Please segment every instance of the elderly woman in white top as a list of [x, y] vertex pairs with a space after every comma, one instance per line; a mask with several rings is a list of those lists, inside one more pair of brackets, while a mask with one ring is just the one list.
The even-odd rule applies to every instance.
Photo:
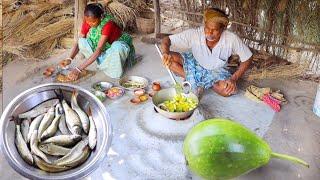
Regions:
[[[195, 29], [190, 29], [174, 35], [163, 38], [161, 46], [163, 54], [163, 64], [168, 67], [176, 74], [184, 78], [191, 83], [193, 88], [201, 92], [202, 90], [211, 88], [220, 95], [226, 97], [236, 93], [237, 89], [236, 82], [245, 72], [250, 67], [252, 54], [250, 50], [237, 35], [227, 30], [226, 29], [229, 21], [227, 15], [222, 11], [218, 9], [206, 9], [204, 15], [204, 21], [205, 25]], [[233, 54], [238, 54], [241, 62], [240, 66], [234, 74], [232, 74], [226, 69], [228, 58]], [[170, 45], [179, 49], [191, 49], [190, 52], [179, 53], [170, 51]]]

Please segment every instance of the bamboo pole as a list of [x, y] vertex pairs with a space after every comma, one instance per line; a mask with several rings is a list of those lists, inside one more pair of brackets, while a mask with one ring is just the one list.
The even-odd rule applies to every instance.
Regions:
[[161, 32], [161, 24], [160, 9], [160, 5], [159, 0], [153, 0], [153, 4], [155, 12], [155, 37], [157, 37]]
[[84, 10], [87, 4], [87, 0], [75, 0], [75, 7], [74, 24], [74, 40], [77, 41], [80, 33], [82, 24], [83, 22], [84, 14]]

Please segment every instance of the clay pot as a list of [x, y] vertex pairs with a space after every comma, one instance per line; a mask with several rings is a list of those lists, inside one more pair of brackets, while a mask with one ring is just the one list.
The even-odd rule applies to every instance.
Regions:
[[49, 67], [45, 70], [48, 72], [52, 72], [51, 73], [55, 71], [55, 68], [53, 67]]
[[52, 72], [46, 71], [42, 74], [47, 77], [48, 77], [52, 75]]
[[161, 87], [159, 82], [153, 82], [153, 83], [152, 87], [153, 91], [157, 91], [161, 90]]
[[141, 102], [140, 98], [137, 97], [130, 100], [130, 102], [134, 104], [139, 104]]

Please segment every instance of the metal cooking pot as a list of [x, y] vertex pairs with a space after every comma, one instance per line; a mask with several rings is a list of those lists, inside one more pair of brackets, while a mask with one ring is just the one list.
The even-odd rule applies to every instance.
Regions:
[[[158, 113], [167, 118], [178, 120], [184, 119], [190, 116], [191, 116], [194, 111], [198, 106], [196, 107], [192, 110], [185, 112], [170, 112], [163, 110], [157, 106], [167, 100], [172, 100], [177, 93], [175, 88], [166, 88], [168, 89], [163, 89], [159, 91], [152, 97], [152, 101], [154, 106]], [[197, 96], [194, 93], [190, 92], [189, 93], [184, 95], [188, 97], [189, 98], [191, 98], [197, 102], [197, 104], [199, 104], [199, 100]]]
[[[77, 179], [83, 178], [99, 167], [107, 153], [112, 141], [112, 131], [110, 117], [102, 103], [92, 94], [88, 91], [78, 86], [58, 83], [51, 83], [38, 86], [25, 91], [20, 94], [10, 102], [10, 103], [5, 109], [1, 117], [0, 126], [0, 143], [2, 152], [12, 168], [25, 177], [32, 179]], [[97, 144], [95, 149], [91, 153], [88, 159], [84, 163], [77, 167], [63, 172], [55, 173], [48, 173], [26, 163], [20, 156], [16, 148], [14, 143], [15, 129], [14, 122], [10, 121], [12, 116], [16, 117], [17, 115], [34, 107], [42, 102], [56, 97], [54, 90], [57, 89], [61, 89], [66, 100], [70, 102], [72, 90], [76, 89], [79, 93], [78, 102], [82, 109], [87, 110], [89, 105], [91, 106], [93, 118], [97, 127]]]

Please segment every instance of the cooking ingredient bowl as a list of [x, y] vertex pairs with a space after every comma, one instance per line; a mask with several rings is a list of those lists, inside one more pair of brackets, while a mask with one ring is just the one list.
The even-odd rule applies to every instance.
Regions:
[[109, 82], [102, 81], [100, 82], [94, 83], [92, 86], [92, 88], [98, 91], [105, 91], [111, 88], [112, 86], [113, 88], [113, 84]]
[[[154, 105], [154, 106], [158, 113], [167, 118], [172, 119], [178, 120], [185, 119], [193, 114], [194, 111], [197, 107], [189, 111], [183, 112], [172, 112], [166, 111], [160, 108], [159, 105], [168, 100], [172, 100], [177, 94], [176, 89], [174, 88], [166, 88], [168, 89], [163, 89], [155, 93], [153, 97], [152, 95], [152, 101]], [[192, 98], [198, 105], [199, 101], [198, 97], [194, 94], [190, 92], [191, 93], [185, 94], [183, 95], [187, 97], [188, 98]]]
[[111, 88], [106, 91], [106, 95], [111, 99], [115, 99], [119, 98], [124, 95], [125, 91], [125, 90], [119, 87], [113, 87]]
[[128, 77], [124, 77], [120, 79], [119, 83], [121, 87], [127, 90], [133, 91], [134, 90], [139, 89], [143, 89], [147, 87], [148, 85], [148, 80], [146, 78], [138, 76], [126, 76]]

